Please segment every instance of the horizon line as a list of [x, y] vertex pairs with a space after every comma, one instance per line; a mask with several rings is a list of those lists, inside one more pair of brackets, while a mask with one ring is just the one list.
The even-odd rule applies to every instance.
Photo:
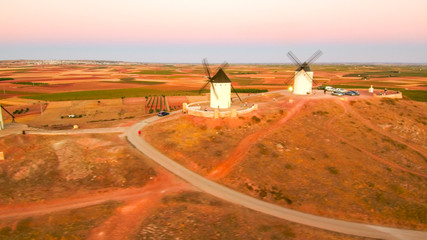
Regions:
[[[170, 62], [164, 61], [158, 62], [152, 61], [154, 62], [148, 61], [137, 61], [115, 60], [110, 60], [102, 59], [104, 60], [88, 59], [4, 59], [0, 59], [0, 62], [19, 61], [32, 61], [36, 62], [39, 61], [53, 61], [76, 62], [109, 62], [114, 63], [147, 64], [201, 64], [201, 62]], [[311, 64], [312, 65], [338, 65], [342, 64], [355, 65], [427, 65], [427, 62], [367, 62], [324, 62], [318, 63], [320, 62]], [[229, 64], [236, 65], [296, 65], [292, 63], [276, 62], [234, 62], [232, 63], [228, 62]], [[220, 64], [224, 62], [209, 62], [212, 64]]]

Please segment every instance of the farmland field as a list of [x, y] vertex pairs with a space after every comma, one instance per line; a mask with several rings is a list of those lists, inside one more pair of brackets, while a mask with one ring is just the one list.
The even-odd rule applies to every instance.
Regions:
[[[32, 93], [28, 98], [50, 101], [81, 100], [128, 97], [143, 97], [151, 95], [181, 96], [196, 95], [207, 79], [201, 64], [171, 64], [111, 65], [82, 64], [78, 65], [30, 65], [24, 61], [8, 62], [3, 60], [0, 64], [0, 77], [3, 90], [18, 93], [14, 96], [21, 96], [18, 92]], [[335, 65], [313, 65], [314, 78], [316, 85], [337, 85], [361, 88], [367, 88], [372, 85], [376, 88], [393, 88], [403, 90], [410, 90], [427, 91], [426, 83], [427, 69], [426, 65], [359, 65], [337, 64]], [[285, 82], [292, 83], [295, 67], [291, 65], [237, 65], [233, 64], [224, 70], [229, 76], [235, 88], [243, 90], [253, 88], [272, 91], [282, 89], [286, 89]], [[415, 95], [408, 91], [408, 96]], [[218, 65], [213, 64], [212, 70]]]
[[[134, 132], [175, 161], [211, 180], [258, 199], [302, 212], [342, 220], [425, 231], [427, 227], [426, 181], [426, 93], [427, 89], [426, 66], [382, 65], [313, 65], [316, 85], [332, 86], [360, 90], [361, 96], [336, 97], [318, 90], [309, 96], [295, 96], [290, 93], [284, 83], [294, 76], [295, 67], [290, 65], [231, 65], [225, 70], [245, 104], [257, 104], [258, 110], [233, 118], [212, 119], [182, 114], [183, 103], [209, 101], [209, 87], [199, 93], [206, 80], [201, 64], [141, 64], [111, 63], [104, 65], [88, 62], [81, 64], [36, 65], [25, 61], [0, 61], [0, 104], [15, 116], [16, 123], [11, 123], [12, 118], [4, 112], [5, 130], [0, 131], [0, 144], [4, 159], [0, 161], [0, 239], [99, 239], [103, 237], [118, 239], [364, 239], [293, 223], [260, 213], [210, 196], [165, 170], [129, 144], [124, 133], [144, 119], [155, 120], [152, 125]], [[403, 99], [397, 100], [375, 97], [366, 90], [372, 85], [378, 93], [386, 89], [403, 92]], [[175, 115], [160, 118], [154, 115], [161, 110], [177, 111]], [[243, 105], [232, 94], [234, 104]]]

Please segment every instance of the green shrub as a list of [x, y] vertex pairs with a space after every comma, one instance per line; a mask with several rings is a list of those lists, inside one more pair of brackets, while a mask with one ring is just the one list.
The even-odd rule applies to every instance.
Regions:
[[328, 167], [327, 170], [332, 174], [336, 175], [340, 172], [339, 171], [337, 168], [333, 167]]
[[256, 116], [253, 116], [252, 119], [253, 123], [254, 122], [258, 123], [262, 120]]
[[121, 81], [132, 81], [136, 79], [132, 77], [126, 77], [124, 78], [120, 78]]

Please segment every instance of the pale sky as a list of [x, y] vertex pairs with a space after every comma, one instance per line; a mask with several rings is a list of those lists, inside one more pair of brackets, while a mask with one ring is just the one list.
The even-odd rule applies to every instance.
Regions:
[[153, 62], [199, 62], [204, 57], [220, 62], [226, 59], [230, 62], [257, 63], [290, 62], [285, 56], [287, 51], [292, 50], [303, 60], [319, 48], [325, 53], [318, 62], [394, 62], [427, 63], [427, 0], [308, 0], [304, 1], [270, 0], [130, 0], [76, 0], [72, 1], [54, 0], [0, 0], [0, 60], [13, 59], [95, 59]]

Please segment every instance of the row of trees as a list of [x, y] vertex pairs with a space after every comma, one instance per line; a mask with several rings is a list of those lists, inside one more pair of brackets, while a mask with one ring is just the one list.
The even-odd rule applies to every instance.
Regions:
[[18, 109], [13, 112], [13, 115], [18, 114], [20, 114], [25, 113], [29, 111], [29, 108], [24, 109], [26, 110], [22, 109]]
[[166, 97], [165, 95], [159, 96], [150, 96], [152, 95], [144, 97], [146, 98], [146, 108], [150, 114], [154, 112], [166, 111]]

